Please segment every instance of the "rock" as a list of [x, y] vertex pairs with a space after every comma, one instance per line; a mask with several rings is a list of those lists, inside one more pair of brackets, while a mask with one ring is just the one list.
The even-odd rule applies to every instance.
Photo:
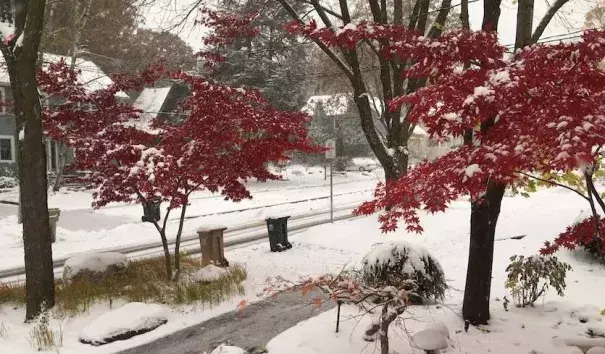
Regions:
[[218, 280], [221, 277], [227, 274], [228, 270], [225, 268], [221, 268], [211, 264], [209, 264], [203, 268], [198, 270], [192, 274], [191, 273], [191, 277], [194, 281], [203, 282], [210, 282]]
[[150, 304], [135, 302], [124, 305], [117, 309], [112, 310], [100, 316], [82, 330], [79, 335], [79, 341], [83, 343], [98, 346], [120, 340], [125, 340], [141, 334], [149, 332], [166, 323], [168, 310], [163, 306], [155, 304]]
[[445, 349], [448, 347], [447, 339], [440, 331], [433, 329], [427, 329], [422, 331], [421, 331], [412, 336], [411, 341], [411, 346], [415, 348], [423, 350], [427, 353], [434, 353], [438, 350]]
[[213, 354], [244, 354], [248, 353], [245, 350], [238, 347], [221, 344], [210, 353]]
[[114, 276], [123, 272], [127, 269], [129, 263], [126, 255], [116, 252], [106, 252], [102, 253], [88, 253], [74, 256], [65, 261], [63, 275], [63, 279], [66, 283], [72, 280], [83, 279], [91, 281], [99, 281], [109, 276]]

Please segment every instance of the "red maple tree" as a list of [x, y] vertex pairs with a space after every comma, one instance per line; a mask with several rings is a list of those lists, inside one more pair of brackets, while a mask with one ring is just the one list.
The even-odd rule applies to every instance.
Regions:
[[[405, 103], [410, 109], [408, 117], [410, 124], [423, 124], [433, 139], [439, 140], [454, 137], [465, 137], [464, 145], [440, 158], [418, 164], [397, 181], [377, 186], [374, 200], [363, 204], [356, 212], [362, 214], [382, 213], [379, 217], [384, 232], [396, 229], [399, 220], [404, 220], [408, 231], [422, 232], [419, 215], [420, 210], [432, 213], [446, 210], [452, 201], [468, 194], [475, 203], [482, 203], [490, 185], [523, 187], [536, 174], [581, 169], [589, 184], [601, 146], [605, 143], [605, 117], [603, 113], [603, 97], [605, 90], [605, 72], [598, 66], [605, 54], [605, 31], [587, 31], [580, 42], [551, 45], [539, 44], [528, 47], [506, 56], [506, 48], [499, 44], [495, 32], [453, 31], [433, 40], [402, 27], [364, 23], [336, 28], [320, 28], [313, 22], [306, 24], [292, 23], [290, 30], [332, 46], [355, 46], [363, 40], [381, 44], [381, 55], [394, 57], [407, 66], [402, 75], [411, 80], [426, 80], [429, 84], [411, 94], [394, 98], [390, 103], [391, 110]], [[600, 200], [593, 189], [592, 196]]]
[[[194, 192], [204, 190], [222, 193], [226, 199], [237, 201], [252, 197], [244, 182], [252, 177], [260, 181], [281, 179], [267, 169], [268, 163], [286, 159], [290, 151], [320, 152], [307, 137], [306, 123], [310, 117], [302, 113], [278, 111], [269, 105], [257, 91], [225, 86], [204, 78], [181, 72], [166, 73], [160, 66], [151, 67], [136, 78], [114, 77], [114, 84], [103, 90], [88, 93], [76, 77], [62, 62], [52, 66], [40, 75], [40, 87], [46, 94], [63, 96], [67, 102], [56, 107], [49, 107], [44, 114], [48, 135], [75, 147], [77, 168], [91, 172], [86, 179], [96, 188], [94, 206], [98, 208], [113, 202], [131, 202], [148, 203], [158, 199], [169, 204], [162, 222], [151, 220], [161, 237], [164, 249], [168, 277], [172, 279], [172, 266], [166, 231], [169, 214], [175, 209], [181, 209], [175, 241], [174, 257], [175, 279], [180, 274], [180, 243], [189, 197]], [[190, 94], [180, 103], [176, 113], [180, 118], [177, 124], [155, 120], [149, 122], [142, 119], [142, 112], [116, 98], [117, 93], [140, 88], [161, 78], [166, 77], [187, 85]]]

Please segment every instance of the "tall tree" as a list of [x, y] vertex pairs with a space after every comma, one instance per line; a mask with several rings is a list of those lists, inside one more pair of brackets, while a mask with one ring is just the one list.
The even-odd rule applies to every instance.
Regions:
[[3, 2], [2, 10], [2, 42], [0, 46], [8, 69], [14, 101], [14, 110], [19, 137], [18, 141], [20, 202], [22, 206], [23, 236], [26, 282], [26, 319], [30, 320], [37, 316], [44, 308], [54, 307], [54, 280], [50, 228], [47, 201], [47, 185], [46, 164], [41, 114], [41, 108], [36, 77], [36, 65], [38, 58], [38, 51], [43, 29], [45, 6], [45, 0], [15, 0]]
[[[229, 85], [253, 87], [259, 89], [272, 104], [281, 109], [296, 110], [301, 108], [305, 100], [302, 88], [304, 80], [308, 54], [306, 49], [295, 37], [282, 30], [290, 20], [289, 14], [285, 13], [279, 3], [272, 0], [248, 0], [241, 3], [231, 0], [221, 1], [220, 7], [228, 10], [229, 14], [244, 18], [249, 17], [251, 26], [255, 29], [255, 36], [242, 36], [222, 45], [213, 47], [211, 51], [222, 56], [224, 60], [216, 64], [209, 73], [216, 79]], [[222, 22], [216, 17], [216, 13], [206, 12], [200, 19], [200, 23], [216, 31], [221, 31]], [[298, 3], [297, 8], [304, 7]]]
[[[306, 25], [307, 15], [311, 13], [327, 28], [335, 28], [339, 23], [343, 32], [355, 29], [354, 16], [360, 8], [368, 7], [374, 23], [386, 26], [391, 24], [404, 25], [410, 29], [424, 34], [430, 38], [440, 37], [451, 8], [451, 0], [444, 0], [439, 4], [433, 23], [429, 23], [430, 2], [426, 0], [416, 0], [409, 9], [410, 13], [405, 13], [404, 0], [396, 0], [391, 3], [386, 1], [370, 0], [361, 4], [357, 1], [339, 0], [339, 9], [335, 10], [317, 0], [291, 2], [287, 0], [278, 0], [284, 10], [293, 20], [290, 28], [292, 33], [301, 34], [306, 38], [314, 42], [348, 79], [358, 113], [361, 127], [371, 148], [385, 170], [386, 180], [395, 180], [407, 171], [408, 158], [406, 144], [414, 129], [407, 119], [407, 109], [398, 109], [394, 111], [383, 110], [381, 119], [387, 133], [382, 135], [377, 127], [372, 113], [373, 101], [370, 96], [368, 80], [363, 74], [369, 69], [364, 66], [363, 53], [374, 56], [380, 72], [379, 78], [381, 93], [380, 101], [389, 102], [392, 98], [405, 93], [413, 92], [426, 83], [424, 79], [405, 80], [401, 75], [406, 66], [411, 65], [384, 54], [381, 50], [391, 42], [387, 39], [376, 41], [369, 40], [359, 42], [357, 46], [342, 44], [332, 47], [320, 38], [310, 35], [312, 31], [298, 31]], [[225, 29], [214, 36], [215, 43], [231, 43], [238, 33], [233, 29], [239, 20], [230, 13], [219, 18]], [[314, 21], [311, 21], [313, 26], [317, 27]]]
[[[165, 32], [158, 32], [138, 27], [141, 22], [139, 10], [149, 0], [96, 0], [92, 2], [85, 21], [85, 25], [80, 32], [79, 47], [80, 54], [88, 59], [93, 60], [108, 74], [119, 72], [134, 73], [139, 70], [143, 70], [151, 63], [159, 59], [164, 59], [165, 65], [174, 69], [191, 69], [195, 67], [192, 49], [181, 39], [176, 35]], [[48, 52], [64, 55], [71, 55], [76, 34], [73, 30], [75, 24], [81, 20], [74, 10], [78, 5], [81, 9], [85, 0], [65, 0], [53, 2], [47, 12], [48, 16], [42, 50]]]
[[[169, 77], [188, 86], [190, 93], [179, 105], [178, 114], [183, 118], [179, 124], [140, 121], [140, 111], [115, 99], [115, 93], [159, 79], [157, 73], [163, 71], [152, 68], [134, 79], [120, 81], [104, 90], [88, 94], [82, 84], [75, 81], [76, 75], [64, 65], [52, 65], [48, 72], [41, 74], [41, 86], [45, 92], [53, 92], [69, 99], [64, 105], [45, 110], [45, 121], [52, 136], [73, 145], [76, 150], [78, 167], [92, 171], [88, 180], [99, 189], [95, 196], [94, 207], [100, 207], [112, 202], [137, 202], [148, 204], [158, 198], [168, 204], [163, 221], [151, 219], [162, 240], [165, 254], [167, 275], [169, 279], [178, 277], [180, 270], [180, 243], [190, 194], [202, 190], [221, 193], [225, 198], [238, 201], [252, 196], [242, 181], [251, 178], [265, 181], [281, 178], [267, 170], [268, 163], [283, 160], [290, 151], [317, 152], [322, 151], [312, 145], [307, 137], [306, 123], [309, 117], [305, 113], [279, 111], [266, 102], [256, 90], [236, 89], [201, 77], [178, 72], [170, 73]], [[168, 248], [167, 224], [171, 211], [181, 208], [173, 258]], [[94, 111], [81, 108], [92, 105], [98, 109]]]
[[[483, 31], [464, 39], [465, 32], [452, 42], [448, 35], [441, 44], [423, 43], [433, 49], [418, 53], [418, 62], [423, 64], [412, 68], [410, 75], [416, 76], [439, 71], [439, 77], [433, 77], [434, 84], [411, 95], [405, 95], [393, 101], [390, 105], [413, 104], [412, 119], [427, 125], [430, 133], [438, 138], [463, 135], [466, 143], [457, 150], [433, 162], [420, 165], [393, 185], [379, 188], [377, 201], [364, 205], [359, 211], [369, 213], [382, 209], [387, 211], [381, 218], [385, 230], [394, 229], [397, 219], [403, 218], [411, 231], [421, 231], [416, 209], [423, 208], [431, 212], [443, 211], [451, 201], [468, 192], [472, 198], [469, 258], [463, 307], [463, 317], [474, 325], [488, 322], [495, 231], [506, 186], [520, 179], [519, 171], [541, 168], [545, 171], [575, 168], [579, 158], [589, 156], [593, 145], [586, 140], [599, 137], [591, 132], [588, 137], [574, 140], [579, 146], [573, 155], [564, 150], [577, 145], [560, 142], [557, 137], [562, 133], [555, 127], [565, 127], [567, 123], [558, 124], [572, 106], [575, 111], [569, 116], [580, 120], [598, 111], [602, 81], [595, 68], [602, 57], [600, 49], [587, 49], [602, 39], [602, 34], [585, 36], [586, 43], [558, 48], [537, 46], [529, 51], [517, 51], [511, 62], [503, 60], [504, 49], [497, 45], [495, 30], [498, 25], [500, 9], [499, 1], [487, 0], [484, 9]], [[527, 29], [532, 27], [533, 7], [530, 0], [519, 1], [517, 48], [533, 45], [554, 13], [549, 11], [533, 33]], [[412, 48], [400, 35], [403, 45], [391, 52], [397, 55], [415, 55], [404, 53]], [[456, 73], [459, 63], [469, 63], [461, 73]], [[574, 49], [581, 51], [585, 57], [573, 58]], [[583, 84], [587, 85], [587, 92], [577, 88]], [[594, 80], [583, 81], [594, 74]], [[558, 86], [564, 81], [570, 86]], [[556, 130], [543, 130], [545, 126]], [[545, 166], [545, 160], [553, 163]]]

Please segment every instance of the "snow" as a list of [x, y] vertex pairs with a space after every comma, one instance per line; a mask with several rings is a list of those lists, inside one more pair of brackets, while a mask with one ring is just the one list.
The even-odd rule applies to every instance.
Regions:
[[498, 71], [492, 75], [489, 79], [490, 83], [495, 84], [502, 84], [509, 83], [511, 80], [509, 73], [507, 70], [501, 70], [503, 71]]
[[[539, 352], [553, 354], [579, 353], [579, 349], [568, 347], [552, 338], [586, 338], [587, 328], [603, 329], [605, 316], [601, 314], [605, 289], [605, 266], [592, 261], [582, 252], [560, 251], [556, 256], [573, 267], [566, 280], [568, 286], [563, 299], [551, 291], [532, 308], [521, 309], [510, 306], [507, 313], [498, 299], [508, 294], [504, 284], [510, 255], [534, 255], [546, 240], [551, 240], [571, 224], [586, 203], [574, 193], [561, 188], [536, 191], [531, 198], [504, 197], [497, 229], [490, 308], [492, 316], [489, 326], [482, 329], [471, 327], [467, 334], [460, 316], [468, 253], [468, 225], [470, 206], [467, 200], [454, 201], [447, 212], [430, 215], [422, 212], [419, 217], [426, 231], [421, 235], [409, 234], [402, 228], [393, 233], [381, 234], [376, 217], [365, 217], [318, 226], [289, 236], [294, 248], [285, 253], [271, 253], [266, 239], [254, 244], [226, 249], [226, 256], [231, 263], [245, 265], [249, 277], [243, 284], [246, 294], [208, 308], [197, 306], [176, 307], [167, 311], [168, 323], [146, 334], [97, 348], [77, 342], [79, 332], [98, 317], [109, 311], [107, 303], [93, 305], [87, 313], [74, 317], [50, 320], [53, 329], [62, 328], [64, 340], [59, 352], [67, 354], [115, 352], [146, 343], [219, 314], [234, 310], [241, 300], [254, 302], [266, 284], [266, 277], [280, 275], [288, 279], [340, 271], [345, 266], [357, 265], [375, 243], [406, 241], [423, 246], [441, 262], [450, 288], [443, 306], [410, 306], [402, 316], [406, 329], [394, 325], [389, 332], [393, 352], [420, 354], [410, 347], [409, 336], [427, 328], [437, 329], [432, 323], [442, 322], [450, 329], [452, 352], [505, 354]], [[376, 318], [361, 317], [357, 307], [342, 305], [340, 334], [333, 333], [337, 310], [331, 310], [291, 328], [270, 341], [267, 346], [271, 353], [306, 354], [341, 354], [373, 352], [378, 344], [363, 342], [362, 335], [367, 325]], [[0, 314], [9, 334], [0, 340], [0, 353], [26, 353], [32, 351], [26, 339], [33, 326], [23, 322], [24, 310], [8, 306], [0, 308]], [[317, 183], [318, 174], [304, 175], [301, 179], [255, 185], [258, 192], [268, 188], [273, 190], [257, 194], [262, 203], [293, 193], [326, 195], [326, 185], [304, 190], [302, 181]], [[4, 263], [6, 258], [22, 262], [21, 246], [16, 240], [22, 236], [14, 230], [12, 220], [0, 219], [0, 229]], [[149, 240], [158, 241], [152, 225], [140, 223], [120, 226], [113, 236], [121, 242]], [[96, 246], [113, 246], [115, 241], [107, 231], [102, 232], [75, 232], [70, 245], [72, 253], [91, 246], [84, 240], [92, 234]], [[66, 211], [82, 205], [83, 194], [50, 195], [50, 204], [61, 202]], [[198, 212], [226, 209], [225, 205], [206, 194], [197, 194], [205, 201], [198, 206], [193, 198], [191, 207]], [[109, 214], [141, 216], [140, 205], [129, 206], [117, 205], [106, 214], [91, 214], [106, 218]], [[230, 215], [231, 225], [244, 217], [251, 221], [260, 211]], [[374, 184], [358, 181], [340, 186], [352, 190]], [[186, 221], [185, 228], [194, 231], [200, 220]], [[92, 215], [78, 212], [73, 219], [86, 219]], [[506, 239], [521, 234], [528, 235], [521, 240]], [[55, 246], [60, 257], [67, 249]], [[369, 198], [371, 191], [361, 197]], [[312, 207], [325, 207], [314, 203]], [[297, 188], [289, 191], [286, 186]], [[60, 232], [58, 242], [61, 247]]]
[[319, 104], [321, 105], [324, 111], [327, 116], [337, 116], [345, 114], [349, 108], [350, 100], [348, 96], [344, 94], [337, 94], [335, 95], [319, 95], [310, 97], [307, 102], [303, 107], [301, 111], [306, 113], [312, 116], [314, 115]]
[[388, 153], [386, 154], [390, 156], [393, 157], [395, 153], [395, 149], [393, 148], [387, 148], [386, 152]]
[[214, 230], [223, 230], [229, 228], [225, 225], [221, 224], [204, 224], [196, 229], [196, 231], [197, 233], [213, 231]]
[[106, 272], [110, 267], [114, 266], [122, 269], [128, 265], [128, 259], [126, 255], [116, 252], [103, 252], [101, 253], [86, 253], [74, 256], [66, 260], [64, 266], [64, 279], [70, 279], [79, 273], [85, 270], [93, 272]]
[[119, 308], [108, 312], [100, 316], [82, 330], [79, 336], [80, 341], [97, 345], [106, 343], [108, 339], [133, 331], [138, 331], [146, 329], [151, 330], [167, 322], [167, 308], [163, 306], [155, 304], [149, 304], [137, 302], [125, 304]]
[[452, 112], [450, 112], [442, 115], [443, 119], [451, 121], [460, 121], [461, 118], [459, 114]]
[[425, 265], [423, 259], [430, 258], [430, 253], [424, 246], [405, 241], [394, 241], [382, 243], [377, 245], [363, 258], [362, 262], [366, 269], [377, 267], [381, 268], [383, 266], [389, 264], [393, 265], [396, 264], [396, 255], [399, 254], [405, 253], [407, 257], [406, 263], [402, 271], [407, 274], [411, 274], [415, 272], [420, 272], [426, 276]]
[[[183, 231], [184, 236], [197, 236], [197, 229], [201, 226], [226, 226], [232, 228], [259, 222], [264, 224], [267, 215], [292, 216], [313, 212], [329, 210], [329, 179], [325, 179], [322, 167], [288, 166], [283, 173], [287, 180], [260, 182], [251, 179], [246, 184], [254, 198], [235, 203], [230, 201], [225, 201], [222, 195], [203, 191], [194, 193], [190, 196], [186, 222]], [[97, 210], [92, 208], [92, 191], [63, 191], [56, 193], [49, 193], [49, 207], [59, 207], [62, 212], [57, 228], [57, 240], [53, 245], [53, 257], [57, 259], [66, 258], [84, 252], [92, 252], [110, 248], [140, 245], [159, 241], [159, 235], [152, 224], [140, 222], [143, 212], [141, 204], [114, 203]], [[4, 250], [0, 262], [0, 269], [23, 266], [22, 225], [17, 223], [17, 207], [13, 205], [0, 204], [0, 246]], [[377, 170], [366, 176], [356, 172], [349, 172], [346, 176], [334, 175], [334, 204], [336, 208], [340, 206], [355, 206], [371, 197], [377, 182], [382, 179], [381, 170]], [[167, 236], [169, 241], [174, 239], [178, 225], [178, 213], [173, 213], [167, 222]], [[18, 202], [18, 188], [0, 193], [0, 200]], [[161, 203], [161, 216], [165, 215], [166, 203]], [[293, 171], [301, 171], [301, 175], [294, 175]]]
[[215, 266], [216, 265], [209, 264], [203, 268], [193, 273], [191, 276], [192, 279], [199, 282], [211, 282], [217, 280], [229, 272], [227, 269]]
[[475, 173], [480, 172], [481, 172], [481, 170], [478, 164], [472, 164], [468, 166], [467, 167], [464, 172], [467, 178], [472, 178]]
[[[78, 79], [88, 91], [94, 91], [106, 88], [112, 84], [112, 80], [94, 62], [80, 58], [76, 58], [75, 68], [79, 71], [78, 75]], [[68, 65], [71, 61], [70, 57], [46, 53], [44, 53], [43, 58], [44, 62], [43, 67], [47, 67], [51, 63], [57, 62], [63, 59]], [[0, 82], [10, 83], [10, 81], [4, 57], [0, 56]], [[127, 98], [128, 96], [122, 92], [120, 92], [116, 95], [123, 98]]]
[[15, 29], [15, 28], [11, 23], [0, 21], [0, 35], [5, 39], [10, 36], [13, 35], [14, 35]]
[[421, 127], [417, 125], [414, 127], [413, 134], [416, 135], [425, 136], [429, 136], [429, 134]]
[[23, 127], [19, 132], [19, 133], [18, 137], [19, 141], [23, 141], [25, 136], [25, 127]]
[[587, 351], [587, 354], [605, 354], [605, 347], [593, 347]]
[[238, 347], [221, 344], [221, 345], [211, 352], [211, 354], [244, 354], [248, 353], [245, 350]]
[[411, 337], [411, 345], [416, 348], [424, 350], [439, 350], [444, 349], [448, 347], [447, 339], [439, 331], [431, 329], [427, 329], [417, 333]]
[[145, 88], [133, 103], [134, 107], [143, 111], [138, 119], [131, 122], [130, 121], [128, 126], [133, 126], [148, 132], [157, 133], [158, 131], [149, 127], [157, 117], [160, 112], [165, 101], [172, 87], [164, 87], [162, 88]]

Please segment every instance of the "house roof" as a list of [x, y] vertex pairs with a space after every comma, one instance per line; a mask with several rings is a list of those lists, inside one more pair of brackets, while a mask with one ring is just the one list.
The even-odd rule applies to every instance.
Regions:
[[[78, 78], [87, 90], [94, 91], [106, 88], [107, 87], [112, 84], [111, 78], [102, 71], [94, 62], [80, 58], [76, 58], [75, 68], [80, 71]], [[71, 57], [45, 53], [43, 55], [43, 67], [47, 67], [51, 63], [60, 61], [62, 58], [67, 63], [71, 62]], [[0, 55], [0, 82], [9, 84], [10, 80], [4, 58]], [[121, 91], [117, 96], [125, 97], [129, 97]]]
[[139, 119], [129, 122], [129, 125], [152, 133], [157, 133], [157, 130], [155, 130], [150, 127], [153, 122], [161, 111], [163, 105], [170, 92], [172, 87], [155, 88], [145, 88], [136, 99], [133, 104], [134, 107], [143, 111], [141, 114]]
[[333, 116], [342, 115], [346, 113], [349, 107], [350, 102], [350, 98], [343, 94], [338, 94], [334, 95], [319, 95], [310, 97], [307, 102], [301, 110], [302, 111], [310, 115], [314, 114], [317, 108], [317, 105], [322, 105], [325, 113], [329, 116]]

